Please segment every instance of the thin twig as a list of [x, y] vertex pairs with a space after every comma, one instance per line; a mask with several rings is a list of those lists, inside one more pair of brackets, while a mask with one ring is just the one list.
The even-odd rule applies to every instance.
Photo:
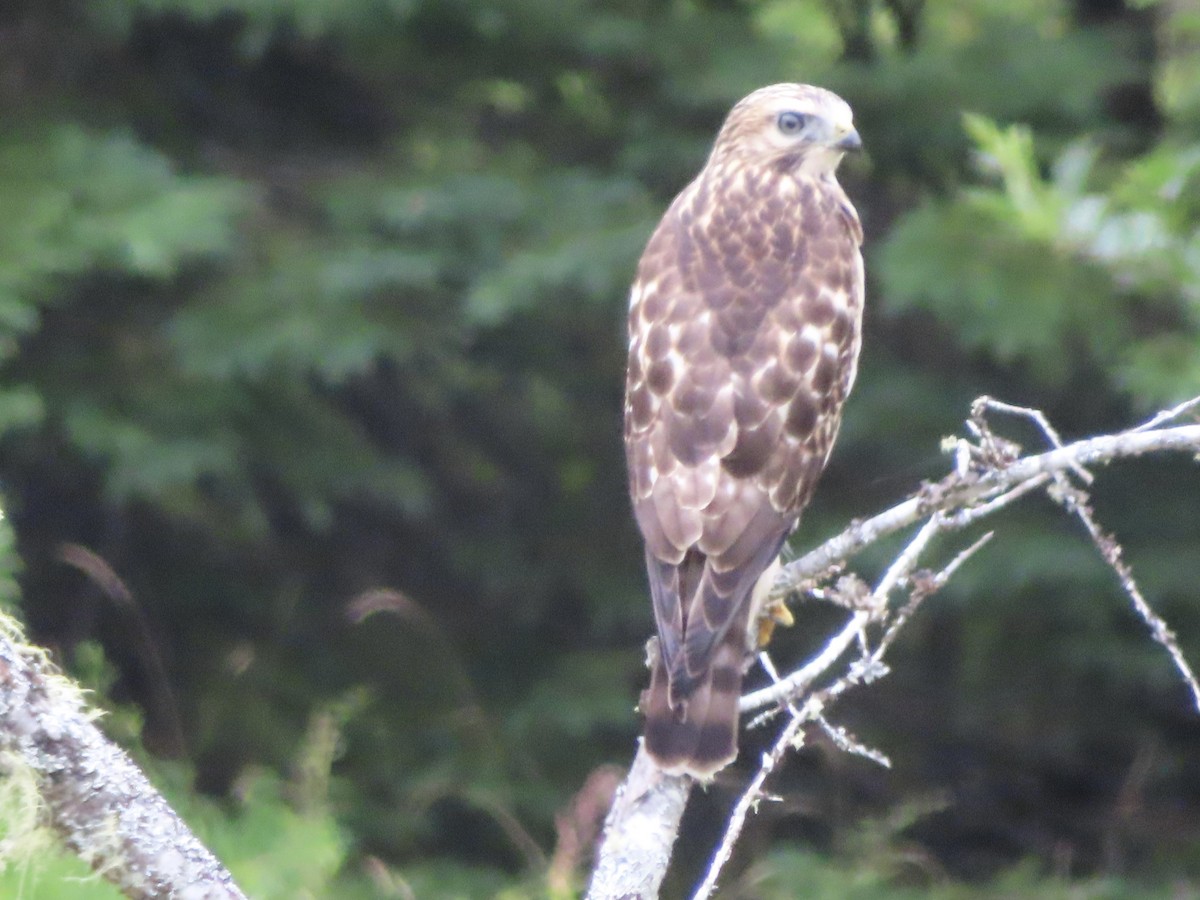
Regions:
[[1161, 616], [1152, 609], [1137, 584], [1131, 568], [1123, 557], [1121, 545], [1100, 527], [1086, 499], [1072, 496], [1063, 498], [1062, 504], [1082, 522], [1102, 556], [1116, 574], [1124, 591], [1130, 599], [1137, 613], [1147, 625], [1153, 638], [1167, 650], [1180, 674], [1191, 693], [1194, 707], [1200, 712], [1200, 684], [1184, 655], [1175, 635]]
[[811, 714], [819, 709], [820, 703], [817, 697], [811, 697], [799, 715], [791, 717], [780, 733], [770, 751], [764, 753], [759, 769], [733, 808], [724, 834], [704, 879], [697, 888], [692, 900], [707, 900], [716, 888], [719, 875], [729, 858], [751, 810], [755, 809], [762, 798], [762, 788], [766, 780], [780, 763], [789, 749], [800, 746], [803, 736], [803, 727]]
[[802, 693], [819, 677], [829, 671], [856, 639], [870, 620], [870, 613], [864, 609], [855, 612], [838, 633], [831, 638], [822, 649], [820, 653], [803, 666], [778, 682], [744, 695], [739, 702], [739, 709], [743, 712], [752, 711], [777, 704]]
[[896, 558], [879, 583], [874, 593], [874, 598], [877, 606], [885, 608], [891, 591], [896, 587], [906, 582], [915, 568], [921, 554], [941, 528], [939, 517], [935, 516], [929, 519]]
[[[909, 578], [917, 563], [920, 553], [924, 551], [935, 534], [947, 527], [941, 517], [932, 517], [918, 532], [892, 564], [880, 581], [866, 607], [859, 609], [825, 645], [820, 653], [803, 666], [786, 677], [773, 680], [772, 684], [744, 695], [738, 706], [742, 712], [754, 711], [777, 704], [790, 702], [804, 693], [819, 676], [830, 670], [849, 646], [861, 636], [869, 623], [880, 618], [881, 610], [886, 610], [887, 596], [898, 585]], [[989, 535], [982, 538], [956, 558], [952, 565], [955, 569], [987, 540]], [[752, 727], [762, 722], [759, 718], [750, 723]]]
[[1044, 473], [1017, 485], [1011, 489], [987, 501], [949, 513], [941, 514], [947, 529], [960, 530], [994, 513], [1036, 489], [1045, 486], [1052, 476]]
[[1200, 397], [1194, 397], [1170, 409], [1159, 412], [1148, 421], [1132, 429], [1133, 432], [1140, 432], [1154, 429], [1164, 423], [1178, 418], [1185, 413], [1194, 409], [1200, 405]]
[[890, 759], [882, 752], [864, 744], [852, 735], [842, 726], [832, 723], [822, 714], [818, 714], [814, 717], [816, 722], [839, 749], [844, 752], [865, 758], [889, 770], [892, 766]]
[[[759, 652], [758, 657], [760, 664], [771, 680], [775, 684], [781, 683], [782, 679], [773, 661], [765, 649]], [[788, 711], [794, 716], [798, 716], [800, 712], [789, 699], [786, 704]], [[753, 723], [747, 727], [755, 727]]]
[[792, 591], [876, 542], [925, 518], [935, 511], [952, 512], [997, 495], [1039, 475], [1051, 475], [1077, 465], [1084, 466], [1140, 456], [1154, 452], [1200, 451], [1200, 425], [1186, 425], [1147, 431], [1129, 431], [1081, 440], [1044, 453], [1019, 459], [1001, 470], [993, 470], [982, 476], [953, 474], [934, 484], [928, 485], [916, 495], [877, 515], [854, 523], [839, 534], [784, 567], [776, 581], [775, 590]]
[[898, 611], [880, 640], [876, 653], [880, 660], [895, 639], [900, 630], [915, 613], [923, 601], [941, 589], [961, 566], [992, 539], [994, 532], [987, 532], [966, 548], [958, 553], [943, 569], [936, 573], [923, 584], [911, 592], [909, 602]]
[[[891, 763], [885, 755], [860, 743], [841, 728], [832, 724], [824, 717], [822, 694], [809, 698], [801, 711], [789, 706], [792, 715], [770, 751], [764, 756], [758, 771], [735, 806], [723, 837], [703, 881], [695, 893], [695, 900], [702, 900], [710, 896], [740, 834], [748, 814], [762, 798], [761, 791], [767, 777], [777, 768], [788, 748], [793, 745], [804, 724], [810, 721], [818, 723], [842, 749], [868, 758], [888, 768]], [[865, 640], [862, 636], [867, 625], [886, 616], [891, 591], [910, 580], [920, 557], [941, 526], [936, 516], [922, 526], [881, 578], [864, 608], [857, 609], [847, 624], [815, 659], [833, 658], [820, 671], [827, 670], [856, 637], [863, 643], [861, 660], [880, 663], [875, 654], [868, 654]], [[853, 666], [829, 691], [830, 695], [840, 694], [847, 685], [869, 679], [869, 666]], [[796, 690], [792, 679], [776, 681], [771, 690], [787, 689]], [[814, 660], [800, 671], [813, 670]], [[790, 702], [790, 698], [785, 694], [781, 698]]]
[[[1064, 446], [1059, 435], [1041, 410], [1009, 404], [985, 395], [977, 399], [972, 406], [973, 418], [982, 416], [983, 411], [988, 409], [1014, 416], [1026, 418], [1036, 424], [1050, 444], [1057, 449]], [[1095, 477], [1081, 466], [1074, 465], [1069, 468], [1087, 484], [1091, 484]]]

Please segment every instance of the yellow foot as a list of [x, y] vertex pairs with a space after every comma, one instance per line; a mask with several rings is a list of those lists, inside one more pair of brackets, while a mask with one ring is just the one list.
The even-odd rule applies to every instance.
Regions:
[[782, 597], [766, 601], [761, 611], [757, 623], [757, 646], [761, 648], [766, 647], [769, 643], [776, 627], [791, 627], [795, 620]]

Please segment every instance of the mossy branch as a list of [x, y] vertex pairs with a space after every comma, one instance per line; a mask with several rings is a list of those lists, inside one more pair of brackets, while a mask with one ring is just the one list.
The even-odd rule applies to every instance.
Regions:
[[45, 817], [64, 842], [97, 872], [131, 898], [177, 898], [181, 900], [244, 900], [244, 896], [220, 862], [202, 845], [126, 753], [106, 738], [96, 726], [79, 689], [58, 671], [42, 650], [28, 645], [16, 621], [0, 613], [0, 750], [15, 756], [35, 775]]

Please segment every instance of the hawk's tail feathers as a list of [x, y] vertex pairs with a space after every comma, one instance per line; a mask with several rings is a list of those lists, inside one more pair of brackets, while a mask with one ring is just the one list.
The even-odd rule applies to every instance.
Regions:
[[660, 659], [654, 663], [650, 686], [643, 698], [642, 707], [645, 718], [644, 734], [646, 749], [661, 769], [671, 774], [687, 774], [701, 780], [708, 780], [736, 757], [739, 720], [739, 703], [745, 656], [744, 635], [740, 629], [730, 629], [714, 653], [710, 665], [690, 686], [687, 696], [672, 704], [668, 672]]

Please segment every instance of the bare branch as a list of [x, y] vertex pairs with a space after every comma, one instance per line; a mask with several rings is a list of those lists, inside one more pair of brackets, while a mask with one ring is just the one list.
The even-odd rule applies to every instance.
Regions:
[[883, 752], [870, 747], [864, 744], [847, 731], [844, 727], [830, 722], [823, 714], [818, 714], [814, 717], [816, 722], [839, 749], [844, 752], [863, 757], [885, 768], [891, 768], [892, 764], [889, 758]]
[[[814, 660], [799, 671], [815, 677], [829, 670], [844, 651], [857, 639], [861, 650], [860, 658], [829, 689], [810, 696], [801, 710], [789, 705], [791, 717], [770, 751], [764, 755], [758, 771], [735, 806], [723, 837], [703, 881], [696, 891], [695, 900], [706, 900], [715, 889], [721, 871], [731, 855], [749, 812], [763, 799], [762, 788], [768, 776], [778, 767], [789, 747], [798, 746], [803, 726], [809, 722], [816, 722], [841, 749], [865, 757], [888, 768], [891, 763], [884, 754], [860, 743], [839, 726], [829, 722], [825, 715], [825, 704], [852, 685], [872, 680], [875, 672], [882, 672], [883, 646], [870, 653], [863, 631], [869, 623], [886, 619], [891, 591], [910, 581], [921, 555], [942, 526], [940, 517], [934, 515], [917, 533], [887, 570], [870, 596], [854, 613], [847, 624]], [[795, 678], [796, 674], [742, 700], [743, 710], [752, 696], [772, 697], [771, 702], [791, 703], [793, 697], [807, 689], [807, 683]]]
[[693, 900], [707, 900], [716, 888], [719, 876], [733, 849], [749, 814], [763, 798], [762, 788], [770, 774], [776, 769], [789, 749], [801, 747], [803, 736], [802, 726], [814, 715], [819, 714], [820, 702], [816, 696], [810, 698], [799, 715], [793, 716], [782, 730], [770, 751], [764, 754], [759, 769], [733, 808], [724, 834], [704, 879], [694, 893]]
[[1166, 422], [1174, 420], [1186, 413], [1196, 409], [1200, 404], [1200, 397], [1194, 397], [1170, 409], [1158, 413], [1149, 420], [1131, 430], [1135, 432], [1140, 432], [1156, 428]]
[[[977, 399], [972, 405], [972, 423], [986, 428], [983, 417], [987, 409], [1029, 419], [1037, 426], [1053, 447], [1062, 448], [1063, 444], [1058, 434], [1041, 410], [1009, 404], [985, 395]], [[1070, 465], [1071, 471], [1075, 472], [1087, 485], [1093, 481], [1094, 476], [1080, 465]]]
[[[1064, 444], [1041, 412], [985, 398], [975, 401], [968, 427], [978, 443], [961, 440], [950, 442], [955, 461], [951, 474], [881, 514], [853, 524], [843, 532], [784, 568], [773, 590], [781, 594], [802, 590], [835, 600], [853, 611], [846, 622], [808, 663], [780, 679], [768, 657], [761, 658], [775, 683], [742, 697], [741, 711], [767, 710], [750, 727], [787, 710], [789, 719], [733, 809], [727, 829], [695, 898], [709, 898], [751, 811], [764, 799], [763, 785], [791, 748], [802, 742], [805, 723], [816, 722], [844, 749], [886, 763], [884, 754], [862, 746], [826, 716], [842, 693], [887, 673], [882, 657], [923, 600], [942, 588], [958, 568], [992, 537], [989, 531], [934, 574], [916, 567], [936, 535], [966, 528], [1041, 488], [1060, 501], [1074, 497], [1070, 510], [1080, 516], [1156, 639], [1168, 649], [1200, 708], [1200, 687], [1169, 629], [1144, 600], [1116, 543], [1098, 527], [1086, 506], [1086, 496], [1072, 485], [1067, 475], [1074, 474], [1086, 485], [1093, 477], [1086, 467], [1155, 452], [1200, 452], [1200, 425], [1157, 427], [1200, 406], [1200, 398], [1180, 405], [1129, 431]], [[589, 898], [654, 898], [664, 876], [676, 828], [693, 781], [659, 772], [641, 749], [607, 825], [600, 860]], [[888, 568], [873, 592], [843, 586], [862, 582], [853, 574], [843, 576], [835, 587], [820, 587], [843, 569], [845, 561], [869, 545], [919, 522], [924, 523]], [[1017, 445], [993, 434], [984, 416], [988, 410], [1029, 418], [1054, 447], [1045, 453], [1022, 457]], [[834, 670], [856, 644], [859, 652], [830, 684], [813, 693], [814, 683]], [[889, 604], [893, 591], [908, 587], [908, 600], [898, 610]], [[884, 631], [871, 649], [868, 628], [881, 623]]]
[[573, 896], [576, 876], [581, 863], [587, 856], [600, 832], [606, 812], [610, 809], [623, 774], [617, 766], [606, 765], [595, 769], [567, 807], [555, 816], [557, 839], [553, 857], [546, 871], [546, 881], [549, 894], [553, 897]]
[[[927, 548], [934, 535], [951, 527], [939, 516], [934, 516], [923, 526], [896, 559], [881, 579], [866, 605], [855, 612], [839, 632], [830, 639], [820, 653], [802, 667], [784, 678], [779, 678], [772, 684], [743, 696], [738, 707], [745, 712], [792, 701], [803, 693], [823, 674], [831, 670], [839, 658], [863, 633], [869, 622], [882, 620], [887, 611], [888, 597], [892, 590], [908, 581], [918, 562], [920, 554]], [[957, 557], [942, 573], [943, 580], [931, 590], [928, 585], [911, 594], [916, 602], [932, 593], [971, 555], [990, 538], [986, 535]], [[894, 632], [915, 610], [915, 602], [911, 601], [888, 627], [888, 634]], [[877, 665], [882, 663], [882, 650], [891, 639], [885, 636], [886, 641], [868, 660]]]
[[658, 768], [640, 743], [629, 774], [619, 790], [605, 823], [603, 839], [587, 896], [588, 900], [652, 900], [658, 896], [659, 888], [668, 866], [679, 823], [694, 781], [690, 777], [669, 775]]
[[1081, 520], [1101, 555], [1118, 576], [1122, 587], [1138, 614], [1147, 625], [1153, 638], [1167, 650], [1180, 674], [1192, 695], [1193, 704], [1200, 712], [1200, 684], [1179, 645], [1174, 633], [1148, 603], [1137, 584], [1130, 566], [1123, 558], [1122, 548], [1115, 538], [1100, 527], [1085, 497], [1074, 495], [1064, 495], [1060, 502]]
[[934, 516], [922, 526], [915, 537], [896, 558], [881, 580], [874, 593], [876, 608], [886, 608], [889, 596], [892, 590], [906, 583], [914, 570], [921, 554], [927, 548], [930, 541], [942, 529], [940, 517]]
[[176, 897], [185, 900], [224, 900], [244, 897], [229, 873], [196, 838], [126, 754], [96, 729], [77, 689], [58, 673], [42, 652], [26, 645], [12, 620], [3, 618], [0, 622], [0, 749], [16, 754], [39, 778], [39, 791], [51, 823], [71, 849], [130, 898]]
[[1042, 474], [1021, 483], [1009, 490], [989, 500], [949, 513], [942, 514], [947, 529], [962, 529], [994, 513], [1031, 492], [1046, 485], [1051, 479], [1050, 475]]
[[866, 609], [855, 612], [841, 630], [828, 641], [822, 651], [802, 667], [776, 683], [745, 695], [741, 699], [739, 707], [742, 712], [751, 711], [778, 704], [803, 693], [822, 675], [829, 671], [859, 636], [871, 618]]
[[943, 587], [960, 567], [992, 539], [994, 532], [987, 532], [957, 555], [940, 571], [914, 588], [907, 603], [893, 617], [879, 643], [876, 654], [880, 659], [903, 627], [915, 613], [922, 602]]
[[915, 496], [869, 519], [855, 522], [841, 533], [783, 568], [776, 583], [776, 590], [796, 590], [807, 581], [817, 577], [872, 544], [939, 511], [952, 512], [993, 497], [1021, 483], [1039, 476], [1048, 476], [1068, 469], [1158, 452], [1200, 451], [1200, 424], [1142, 431], [1130, 431], [1083, 440], [1038, 455], [1022, 458], [1003, 468], [982, 473], [952, 474], [934, 484], [927, 485]]

